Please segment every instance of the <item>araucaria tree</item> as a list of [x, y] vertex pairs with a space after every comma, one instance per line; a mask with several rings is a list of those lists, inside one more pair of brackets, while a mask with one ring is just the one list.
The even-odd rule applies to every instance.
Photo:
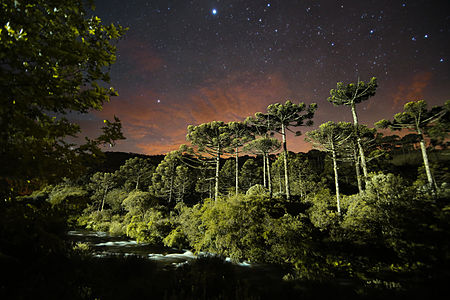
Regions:
[[[266, 176], [267, 173], [267, 186], [269, 190], [270, 195], [272, 195], [272, 189], [271, 176], [270, 167], [269, 154], [274, 152], [280, 149], [281, 143], [277, 139], [268, 137], [262, 137], [245, 144], [244, 151], [256, 154], [259, 154], [263, 156], [263, 166], [267, 171], [262, 175]], [[264, 187], [266, 187], [266, 181], [264, 178]]]
[[93, 191], [93, 195], [91, 197], [94, 202], [98, 202], [97, 211], [103, 211], [106, 198], [107, 194], [117, 185], [117, 174], [113, 173], [107, 173], [97, 172], [90, 178], [89, 188]]
[[[135, 157], [127, 160], [120, 168], [118, 175], [123, 178], [125, 188], [130, 191], [133, 189], [136, 190], [145, 190], [150, 184], [153, 172], [155, 171], [155, 167], [151, 165], [149, 160], [143, 158]], [[141, 187], [145, 186], [145, 188]]]
[[332, 89], [330, 92], [330, 96], [327, 100], [337, 106], [340, 105], [345, 105], [350, 106], [353, 118], [357, 145], [359, 150], [359, 154], [364, 177], [367, 178], [367, 170], [366, 159], [363, 148], [361, 142], [361, 138], [359, 133], [357, 112], [356, 111], [356, 104], [360, 103], [366, 100], [375, 95], [375, 93], [377, 86], [377, 79], [373, 76], [368, 83], [363, 82], [358, 80], [356, 84], [352, 83], [345, 85], [341, 82], [338, 82], [336, 89]]
[[[426, 101], [421, 100], [419, 101], [412, 101], [405, 104], [403, 112], [395, 114], [393, 120], [390, 121], [386, 120], [381, 120], [374, 125], [380, 128], [389, 128], [393, 130], [398, 130], [407, 129], [415, 131], [418, 135], [423, 160], [428, 182], [431, 188], [434, 186], [434, 182], [430, 167], [426, 146], [425, 137], [428, 133], [433, 131], [435, 125], [439, 124], [439, 120], [448, 118], [450, 105], [450, 100], [447, 101], [444, 106], [436, 106], [429, 110], [428, 111]], [[448, 128], [444, 130], [448, 133]]]
[[[303, 103], [295, 104], [288, 100], [285, 104], [278, 103], [272, 104], [267, 107], [267, 115], [269, 119], [271, 128], [282, 135], [282, 143], [284, 164], [285, 186], [286, 198], [290, 200], [290, 193], [288, 169], [288, 157], [286, 137], [286, 130], [292, 131], [289, 127], [310, 126], [313, 124], [312, 119], [317, 108], [317, 104], [313, 103], [307, 106]], [[296, 131], [295, 134], [300, 135], [301, 131]]]
[[340, 206], [340, 194], [339, 189], [338, 170], [337, 161], [338, 157], [339, 149], [342, 149], [343, 145], [350, 139], [353, 133], [353, 129], [351, 124], [347, 122], [343, 122], [335, 123], [331, 121], [320, 125], [321, 126], [317, 129], [306, 133], [307, 137], [306, 140], [313, 143], [314, 146], [323, 149], [331, 154], [333, 165], [335, 184], [336, 193], [337, 209], [339, 215], [341, 211]]
[[249, 127], [243, 122], [231, 122], [227, 123], [230, 134], [230, 147], [234, 153], [235, 157], [235, 193], [238, 194], [239, 188], [239, 149], [247, 142], [254, 138], [251, 132]]
[[220, 161], [220, 157], [231, 144], [230, 131], [228, 125], [221, 121], [214, 121], [209, 123], [205, 123], [197, 126], [189, 125], [188, 128], [188, 132], [186, 137], [187, 141], [190, 141], [193, 145], [198, 147], [198, 151], [211, 156], [215, 159], [215, 190], [214, 199], [217, 200], [219, 193], [219, 181]]
[[[44, 1], [17, 1], [7, 0], [1, 2], [0, 17], [1, 21], [0, 40], [0, 158], [2, 165], [0, 176], [2, 191], [10, 191], [23, 182], [39, 182], [57, 179], [64, 175], [68, 176], [76, 160], [84, 153], [91, 154], [97, 150], [101, 142], [96, 140], [88, 140], [88, 144], [81, 147], [65, 142], [65, 136], [76, 136], [80, 131], [80, 127], [61, 116], [69, 112], [87, 113], [91, 110], [101, 110], [104, 103], [118, 93], [111, 87], [105, 88], [105, 83], [109, 82], [109, 68], [116, 60], [114, 43], [126, 32], [121, 26], [103, 25], [100, 19], [91, 13], [86, 13], [86, 1], [78, 0]], [[117, 131], [121, 127], [114, 123], [106, 123], [116, 137], [123, 138]], [[101, 140], [108, 139], [109, 131]]]
[[175, 197], [175, 191], [177, 171], [177, 167], [181, 165], [181, 154], [179, 150], [175, 150], [168, 153], [157, 167], [155, 171], [152, 175], [152, 185], [148, 188], [153, 194], [164, 199], [169, 203], [171, 203]]
[[[258, 112], [253, 116], [249, 116], [244, 122], [248, 127], [254, 136], [258, 136], [265, 139], [270, 138], [268, 137], [272, 134], [271, 129], [269, 115]], [[270, 176], [270, 166], [269, 157], [266, 152], [262, 152], [253, 147], [250, 146], [245, 148], [245, 152], [251, 152], [257, 154], [262, 154], [263, 158], [263, 183], [264, 187], [270, 187], [271, 183]], [[260, 145], [259, 143], [256, 144]]]

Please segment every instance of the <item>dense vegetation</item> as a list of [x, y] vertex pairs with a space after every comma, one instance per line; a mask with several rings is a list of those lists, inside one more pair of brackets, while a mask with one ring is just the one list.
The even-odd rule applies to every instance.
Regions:
[[[374, 96], [377, 86], [376, 79], [347, 84], [338, 83], [328, 100], [334, 105], [350, 105], [354, 123], [328, 122], [306, 133], [307, 139], [318, 149], [303, 153], [289, 153], [286, 132], [312, 125], [317, 105], [291, 102], [277, 103], [241, 122], [214, 121], [187, 128], [187, 144], [163, 156], [151, 157], [139, 155], [126, 159], [117, 154], [113, 164], [107, 161], [100, 147], [122, 138], [120, 119], [104, 120], [103, 135], [82, 145], [69, 144], [65, 137], [79, 134], [79, 127], [63, 117], [65, 113], [99, 109], [116, 92], [100, 87], [110, 79], [106, 68], [116, 60], [114, 43], [124, 32], [123, 27], [103, 26], [97, 17], [88, 18], [82, 1], [63, 1], [49, 5], [44, 0], [22, 5], [16, 1], [4, 1], [1, 18], [10, 21], [0, 32], [1, 80], [12, 84], [2, 86], [0, 115], [2, 168], [0, 178], [0, 261], [5, 278], [1, 281], [0, 296], [93, 299], [153, 297], [160, 298], [274, 298], [283, 294], [287, 297], [357, 296], [361, 297], [427, 295], [444, 291], [450, 268], [450, 204], [448, 134], [450, 126], [450, 102], [428, 109], [425, 100], [409, 102], [392, 120], [383, 120], [375, 124], [383, 133], [358, 122], [355, 105]], [[67, 229], [80, 227], [129, 237], [138, 241], [212, 254], [175, 270], [160, 270], [152, 262], [138, 257], [97, 259], [89, 255], [86, 245], [74, 245], [66, 239]], [[236, 276], [235, 265], [223, 261], [226, 256], [232, 260], [280, 266], [280, 276], [260, 282]], [[413, 130], [408, 136], [386, 135], [386, 128]]]

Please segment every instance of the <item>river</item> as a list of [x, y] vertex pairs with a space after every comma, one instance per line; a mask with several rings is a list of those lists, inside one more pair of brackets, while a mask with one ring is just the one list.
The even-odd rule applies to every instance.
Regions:
[[[147, 243], [138, 243], [134, 240], [119, 236], [112, 236], [105, 232], [97, 232], [86, 230], [75, 230], [67, 232], [69, 237], [72, 241], [87, 244], [95, 257], [105, 257], [111, 255], [121, 255], [126, 256], [133, 255], [145, 257], [156, 262], [159, 266], [166, 267], [176, 267], [190, 262], [196, 259], [197, 255], [188, 250], [182, 250], [167, 247], [151, 245]], [[250, 268], [256, 270], [269, 270], [278, 277], [283, 275], [281, 268], [270, 265], [250, 263], [246, 262], [241, 262], [234, 265], [244, 268]], [[209, 255], [202, 252], [200, 255]], [[229, 258], [225, 260], [232, 262]]]

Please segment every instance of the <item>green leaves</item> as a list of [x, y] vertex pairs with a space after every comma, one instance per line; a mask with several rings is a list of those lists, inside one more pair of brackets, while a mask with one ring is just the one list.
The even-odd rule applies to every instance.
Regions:
[[[282, 123], [285, 127], [292, 126], [301, 126], [305, 125], [308, 126], [312, 125], [312, 120], [314, 113], [317, 109], [317, 104], [313, 103], [307, 107], [305, 103], [301, 102], [297, 104], [287, 100], [284, 104], [278, 103], [272, 104], [267, 107], [267, 117], [269, 118], [269, 122], [273, 128], [280, 128]], [[306, 120], [309, 124], [303, 124]]]
[[[75, 159], [84, 156], [79, 154], [97, 152], [99, 144], [106, 143], [113, 145], [116, 139], [123, 139], [120, 122], [117, 118], [112, 122], [107, 122], [102, 135], [98, 140], [88, 140], [88, 144], [79, 147], [65, 142], [65, 136], [75, 136], [81, 129], [75, 124], [71, 124], [60, 116], [70, 112], [87, 113], [93, 109], [100, 110], [110, 97], [118, 94], [111, 88], [107, 89], [102, 86], [109, 81], [109, 68], [115, 61], [116, 43], [125, 32], [125, 28], [113, 25], [105, 26], [97, 16], [86, 18], [85, 1], [80, 0], [42, 1], [20, 1], [6, 0], [1, 3], [0, 18], [3, 22], [0, 32], [0, 59], [4, 67], [0, 73], [0, 145], [0, 160], [9, 162], [2, 169], [0, 176], [10, 182], [23, 180], [23, 173], [30, 173], [26, 175], [41, 180], [53, 180], [56, 176], [45, 170], [57, 168], [50, 166], [52, 161], [60, 169], [69, 169]], [[22, 158], [25, 156], [35, 157], [33, 165]], [[52, 120], [49, 116], [57, 116], [56, 120]]]
[[361, 102], [366, 100], [370, 97], [374, 96], [377, 86], [377, 79], [373, 76], [368, 83], [363, 82], [358, 80], [357, 84], [351, 83], [345, 85], [341, 82], [338, 82], [336, 89], [330, 90], [330, 96], [327, 100], [335, 105], [354, 105]]

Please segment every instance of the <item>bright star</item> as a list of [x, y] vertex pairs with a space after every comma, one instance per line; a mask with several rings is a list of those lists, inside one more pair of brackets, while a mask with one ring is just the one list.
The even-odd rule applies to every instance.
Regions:
[[157, 99], [157, 103], [160, 103], [162, 101], [159, 99]]
[[442, 58], [441, 57], [440, 62], [444, 62], [444, 59]]
[[217, 14], [217, 10], [215, 9], [213, 9], [212, 12], [213, 15], [216, 15]]
[[426, 34], [425, 33], [424, 38], [428, 38], [428, 34]]

